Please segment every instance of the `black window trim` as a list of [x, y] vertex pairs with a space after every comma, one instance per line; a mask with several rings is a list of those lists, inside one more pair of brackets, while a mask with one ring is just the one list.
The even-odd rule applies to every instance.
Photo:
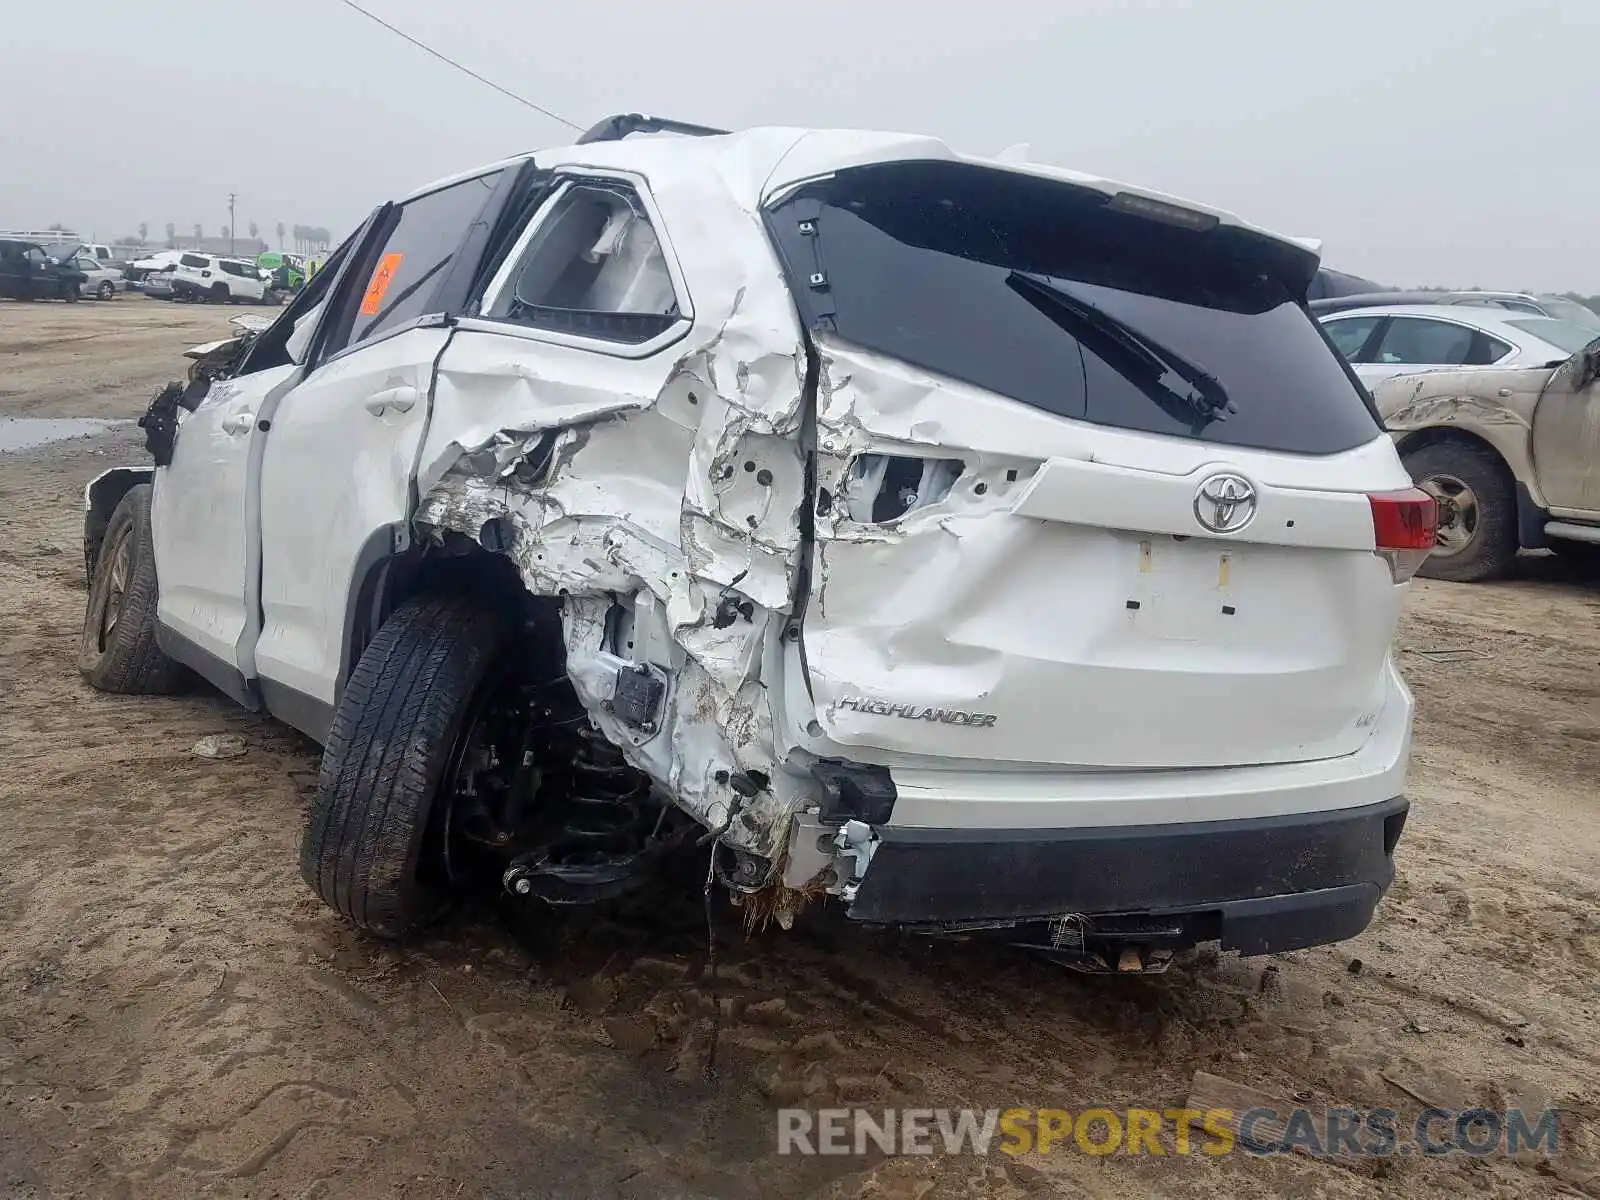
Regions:
[[[482, 285], [474, 315], [462, 317], [457, 323], [460, 328], [500, 334], [633, 360], [649, 358], [686, 337], [696, 323], [693, 299], [667, 227], [646, 179], [637, 173], [576, 166], [554, 169], [548, 190], [521, 229], [494, 275]], [[586, 184], [624, 185], [643, 205], [663, 254], [679, 308], [678, 318], [663, 332], [643, 342], [633, 343], [616, 341], [597, 336], [543, 329], [482, 314], [496, 303], [507, 287], [513, 286], [516, 273], [537, 230], [550, 218], [560, 200], [574, 187]]]

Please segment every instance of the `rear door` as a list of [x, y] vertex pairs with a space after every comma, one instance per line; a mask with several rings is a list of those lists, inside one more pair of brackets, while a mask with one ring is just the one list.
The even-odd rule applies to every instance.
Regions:
[[373, 560], [405, 548], [416, 458], [428, 419], [434, 368], [451, 334], [449, 320], [434, 302], [469, 234], [482, 219], [503, 173], [495, 171], [462, 180], [391, 207], [332, 300], [306, 376], [276, 402], [261, 478], [262, 631], [253, 656], [268, 708], [317, 738], [324, 734], [349, 664], [345, 621], [358, 571]]
[[794, 743], [863, 760], [1146, 768], [1220, 766], [1350, 754], [1366, 740], [1389, 693], [1388, 648], [1403, 593], [1375, 546], [1371, 493], [1410, 485], [1362, 392], [1299, 301], [1312, 263], [1291, 247], [1178, 210], [1122, 208], [1097, 191], [964, 165], [917, 163], [849, 170], [791, 196], [768, 219], [813, 338], [818, 371], [813, 545], [801, 641], [810, 705], [788, 701]]

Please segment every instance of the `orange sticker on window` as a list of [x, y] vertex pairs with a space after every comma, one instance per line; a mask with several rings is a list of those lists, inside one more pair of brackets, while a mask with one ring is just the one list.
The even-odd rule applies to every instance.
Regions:
[[375, 270], [364, 296], [359, 312], [364, 317], [374, 317], [380, 314], [383, 299], [404, 257], [402, 252], [392, 252], [384, 254]]

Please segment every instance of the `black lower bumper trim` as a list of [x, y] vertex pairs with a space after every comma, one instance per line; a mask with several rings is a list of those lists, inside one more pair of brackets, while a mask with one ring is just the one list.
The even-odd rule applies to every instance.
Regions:
[[1169, 916], [1181, 942], [1220, 939], [1225, 947], [1260, 953], [1343, 940], [1363, 930], [1394, 875], [1392, 855], [1409, 809], [1404, 797], [1353, 809], [1235, 820], [1068, 830], [975, 830], [878, 828], [879, 842], [850, 910], [852, 918], [873, 923], [945, 927], [984, 922], [1025, 924], [1067, 915], [1103, 916], [1110, 937], [1120, 916]]

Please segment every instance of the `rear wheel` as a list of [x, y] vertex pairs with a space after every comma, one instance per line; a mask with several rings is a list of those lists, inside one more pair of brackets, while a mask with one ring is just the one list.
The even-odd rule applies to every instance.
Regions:
[[214, 302], [226, 304], [230, 302], [231, 296], [230, 291], [227, 285], [221, 283], [213, 284], [210, 290], [210, 297]]
[[1403, 457], [1416, 485], [1434, 497], [1439, 506], [1437, 545], [1418, 573], [1428, 577], [1461, 582], [1483, 582], [1502, 575], [1514, 559], [1519, 547], [1515, 490], [1510, 474], [1497, 456], [1486, 447], [1459, 441], [1433, 443]]
[[86, 680], [100, 691], [122, 694], [164, 694], [179, 690], [183, 669], [164, 654], [156, 643], [158, 593], [150, 516], [151, 486], [143, 484], [130, 488], [112, 514], [98, 552], [88, 594], [84, 627], [80, 645], [79, 670]]
[[60, 295], [62, 300], [69, 303], [76, 303], [80, 298], [79, 289], [78, 285], [69, 283], [63, 286]]
[[497, 685], [496, 664], [503, 659], [513, 636], [513, 625], [496, 611], [468, 598], [435, 596], [407, 601], [383, 624], [363, 654], [343, 693], [327, 743], [301, 854], [301, 875], [322, 900], [371, 934], [390, 939], [403, 937], [441, 914], [449, 898], [447, 859], [450, 795], [480, 710], [491, 701]]
[[105, 301], [109, 301], [113, 299], [115, 295], [115, 288], [112, 282], [108, 280], [100, 283], [97, 289], [97, 295], [100, 300]]

